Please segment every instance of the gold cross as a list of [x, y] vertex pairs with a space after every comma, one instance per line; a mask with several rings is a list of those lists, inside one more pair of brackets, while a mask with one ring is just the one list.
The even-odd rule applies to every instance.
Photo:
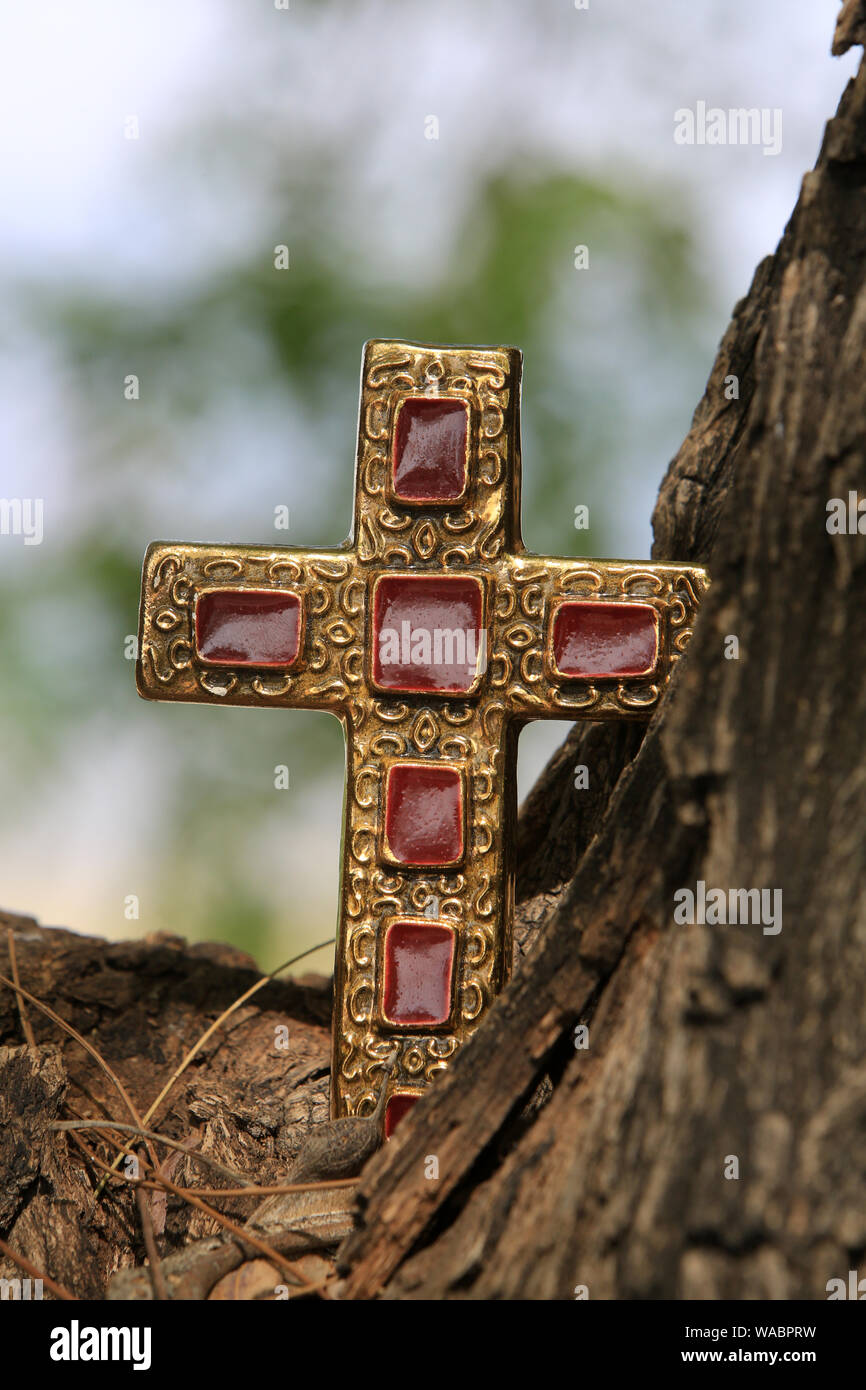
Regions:
[[525, 551], [520, 536], [519, 351], [371, 341], [363, 357], [353, 534], [340, 550], [154, 543], [146, 553], [142, 579], [138, 687], [145, 699], [329, 710], [344, 723], [347, 749], [347, 781], [333, 1026], [332, 1115], [370, 1113], [395, 1044], [398, 1059], [388, 1082], [387, 1133], [479, 1024], [511, 972], [517, 733], [529, 720], [647, 718], [689, 639], [708, 575], [697, 566], [594, 561], [536, 556]]

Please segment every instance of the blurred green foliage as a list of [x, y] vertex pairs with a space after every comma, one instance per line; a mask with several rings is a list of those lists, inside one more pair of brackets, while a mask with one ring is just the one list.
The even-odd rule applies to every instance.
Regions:
[[[231, 396], [242, 401], [250, 440], [232, 478], [239, 508], [256, 475], [260, 416], [284, 395], [313, 443], [313, 462], [290, 469], [292, 503], [302, 498], [303, 535], [292, 522], [291, 543], [337, 543], [349, 517], [360, 345], [371, 336], [438, 342], [517, 344], [525, 352], [524, 459], [525, 532], [529, 543], [561, 553], [609, 553], [614, 509], [628, 502], [605, 491], [604, 478], [623, 445], [623, 418], [633, 418], [637, 376], [693, 382], [708, 291], [694, 264], [688, 214], [663, 188], [650, 191], [588, 179], [571, 170], [503, 167], [486, 171], [456, 221], [451, 244], [414, 284], [348, 254], [329, 217], [342, 170], [281, 172], [276, 214], [235, 262], [162, 294], [143, 287], [112, 297], [85, 287], [29, 286], [26, 313], [60, 348], [77, 408], [79, 437], [69, 442], [75, 496], [85, 500], [63, 543], [46, 546], [39, 563], [10, 574], [0, 612], [0, 715], [17, 736], [7, 754], [30, 798], [47, 792], [39, 780], [98, 717], [102, 738], [131, 727], [164, 763], [159, 801], [148, 819], [146, 852], [156, 869], [148, 927], [234, 941], [272, 964], [296, 942], [327, 935], [333, 923], [298, 921], [296, 908], [263, 879], [255, 846], [264, 831], [276, 841], [302, 822], [304, 798], [268, 795], [270, 768], [289, 761], [293, 784], [311, 790], [320, 778], [340, 779], [342, 736], [336, 721], [313, 715], [139, 705], [131, 663], [121, 658], [124, 635], [135, 631], [141, 557], [153, 523], [152, 490], [170, 481], [193, 496], [210, 484], [200, 442], [187, 463], [184, 442]], [[47, 607], [65, 634], [47, 657], [36, 616]], [[140, 403], [131, 410], [118, 384], [131, 369], [147, 384]], [[663, 432], [657, 417], [647, 430], [648, 464], [660, 478], [665, 459], [653, 453]], [[184, 538], [275, 542], [265, 529], [257, 535], [187, 533]], [[291, 270], [275, 271], [272, 248], [285, 241], [290, 226]], [[592, 531], [574, 531], [573, 507], [592, 500]], [[590, 246], [591, 273], [573, 268], [575, 242]], [[668, 422], [675, 393], [661, 388], [663, 422]], [[242, 140], [221, 157], [243, 159]]]

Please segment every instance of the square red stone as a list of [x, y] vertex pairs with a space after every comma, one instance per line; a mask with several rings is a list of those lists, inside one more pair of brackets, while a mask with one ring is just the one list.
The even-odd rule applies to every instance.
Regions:
[[592, 600], [562, 602], [555, 611], [552, 628], [553, 663], [557, 674], [569, 678], [637, 677], [651, 675], [658, 661], [659, 635], [658, 612], [652, 605], [639, 603], [620, 603]]
[[462, 498], [467, 485], [469, 410], [464, 399], [441, 397], [407, 397], [398, 405], [394, 430], [392, 466], [392, 482], [394, 495], [398, 500], [413, 504], [437, 504], [454, 503]]
[[382, 998], [382, 1014], [385, 1021], [395, 1026], [413, 1027], [434, 1026], [446, 1023], [450, 1016], [455, 950], [455, 930], [450, 926], [426, 920], [397, 920], [389, 926], [385, 935]]
[[438, 867], [457, 865], [464, 855], [463, 777], [456, 768], [433, 763], [400, 763], [390, 767], [386, 780], [384, 823], [384, 845], [386, 856], [394, 862], [411, 866]]
[[418, 1102], [419, 1096], [406, 1093], [396, 1093], [389, 1098], [386, 1104], [385, 1111], [384, 1131], [386, 1140], [391, 1137], [397, 1125], [413, 1107]]
[[286, 668], [294, 664], [299, 656], [302, 624], [302, 605], [299, 595], [282, 591], [217, 589], [204, 592], [198, 596], [195, 611], [195, 635], [196, 653], [201, 660], [211, 664]]
[[484, 612], [484, 593], [481, 580], [465, 575], [381, 575], [374, 586], [372, 633], [372, 679], [380, 689], [413, 692], [468, 693], [476, 688], [486, 666], [486, 634], [483, 630]]

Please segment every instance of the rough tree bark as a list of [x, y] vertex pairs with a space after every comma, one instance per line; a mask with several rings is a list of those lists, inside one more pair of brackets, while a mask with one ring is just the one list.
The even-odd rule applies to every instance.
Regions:
[[[338, 1251], [342, 1298], [571, 1298], [579, 1284], [594, 1298], [814, 1298], [866, 1257], [866, 1029], [866, 893], [863, 886], [866, 760], [861, 737], [866, 706], [859, 656], [866, 648], [866, 535], [828, 535], [826, 503], [863, 486], [866, 438], [866, 67], [845, 93], [776, 255], [760, 264], [747, 297], [737, 305], [691, 428], [663, 483], [654, 517], [656, 558], [706, 562], [714, 580], [687, 656], [649, 729], [578, 725], [546, 771], [521, 815], [515, 977], [484, 1026], [360, 1178], [355, 1226]], [[7, 990], [0, 1002], [0, 1230], [9, 1245], [82, 1296], [104, 1297], [109, 1274], [145, 1258], [130, 1194], [94, 1199], [94, 1171], [68, 1137], [45, 1128], [60, 1115], [122, 1115], [116, 1094], [93, 1060], [30, 1009], [38, 1049], [23, 1047], [17, 1006]], [[225, 947], [189, 948], [175, 938], [109, 945], [12, 919], [22, 982], [101, 1049], [142, 1111], [200, 1030], [255, 978], [251, 963]], [[327, 1119], [327, 983], [270, 984], [203, 1051], [153, 1125], [263, 1183], [285, 1173], [304, 1131]], [[781, 889], [782, 931], [765, 935], [760, 925], [690, 926], [673, 922], [675, 889]], [[217, 1229], [175, 1197], [150, 1198], [163, 1254]], [[848, 0], [837, 27], [835, 51], [865, 41], [866, 9]], [[172, 1182], [212, 1187], [217, 1180], [190, 1157], [176, 1159]], [[590, 793], [572, 789], [575, 762], [590, 766]], [[256, 1203], [241, 1197], [222, 1205], [244, 1221]], [[290, 1051], [274, 1050], [274, 1027], [288, 1022]], [[229, 1274], [214, 1296], [245, 1296]], [[575, 1048], [576, 1024], [588, 1024], [589, 1048]], [[739, 638], [739, 659], [725, 659], [727, 636]], [[726, 399], [727, 377], [738, 378], [739, 398]], [[427, 1156], [438, 1157], [438, 1180], [428, 1178]]]

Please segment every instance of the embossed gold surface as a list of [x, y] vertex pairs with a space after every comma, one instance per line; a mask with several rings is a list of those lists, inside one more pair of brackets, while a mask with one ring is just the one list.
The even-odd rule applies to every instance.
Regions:
[[[146, 551], [142, 582], [138, 688], [149, 699], [329, 710], [340, 718], [346, 731], [347, 777], [333, 1031], [332, 1112], [336, 1115], [371, 1111], [381, 1081], [383, 1060], [397, 1043], [399, 1060], [388, 1084], [392, 1093], [419, 1094], [477, 1026], [510, 973], [517, 732], [523, 723], [540, 718], [647, 718], [656, 706], [671, 670], [686, 646], [708, 578], [700, 567], [550, 558], [526, 553], [520, 538], [519, 353], [515, 348], [475, 349], [373, 341], [364, 349], [353, 534], [340, 550], [157, 542]], [[487, 588], [488, 667], [473, 695], [384, 694], [373, 689], [369, 673], [371, 597], [376, 578], [385, 573], [435, 574], [444, 571], [481, 575]], [[385, 771], [396, 760], [450, 763], [465, 775], [467, 854], [455, 870], [411, 869], [386, 862], [382, 832]], [[301, 659], [288, 672], [210, 666], [195, 656], [193, 617], [196, 596], [213, 587], [284, 590], [304, 601]], [[650, 603], [659, 613], [659, 661], [651, 677], [565, 681], [556, 675], [550, 648], [550, 616], [557, 602], [568, 598]], [[469, 408], [469, 477], [464, 498], [450, 507], [404, 504], [395, 499], [390, 485], [391, 441], [397, 407], [410, 394], [465, 398]], [[382, 1020], [382, 949], [387, 923], [397, 919], [432, 919], [455, 927], [458, 939], [453, 1019], [448, 1028], [395, 1029]]]

